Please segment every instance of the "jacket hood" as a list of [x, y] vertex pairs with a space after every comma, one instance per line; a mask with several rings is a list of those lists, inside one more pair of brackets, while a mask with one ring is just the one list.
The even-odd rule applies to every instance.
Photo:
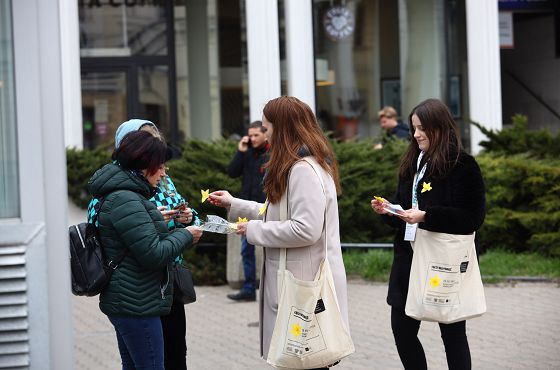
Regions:
[[101, 198], [112, 192], [119, 190], [129, 190], [140, 194], [149, 199], [152, 195], [153, 191], [148, 182], [131, 172], [122, 169], [119, 165], [110, 163], [106, 165], [94, 173], [88, 183], [88, 190], [94, 198]]

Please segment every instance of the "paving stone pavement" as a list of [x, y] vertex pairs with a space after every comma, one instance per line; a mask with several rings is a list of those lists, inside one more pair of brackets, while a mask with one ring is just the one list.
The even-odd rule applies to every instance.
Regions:
[[[560, 287], [555, 283], [518, 283], [486, 286], [488, 311], [484, 316], [468, 321], [467, 326], [473, 369], [560, 369]], [[226, 286], [213, 287], [197, 287], [197, 302], [186, 306], [187, 324], [188, 368], [192, 370], [230, 369], [234, 370], [257, 369], [272, 369], [259, 358], [258, 327], [258, 311], [256, 302], [236, 303], [226, 298], [226, 294], [232, 291]], [[370, 283], [351, 280], [349, 284], [349, 310], [352, 336], [355, 343], [356, 352], [334, 368], [338, 370], [402, 369], [394, 344], [390, 327], [390, 308], [385, 304], [386, 284]], [[112, 326], [104, 315], [98, 310], [98, 298], [75, 297], [73, 303], [74, 340], [75, 346], [75, 369], [84, 370], [120, 369], [120, 359]], [[425, 348], [429, 369], [447, 369], [445, 355], [437, 323], [423, 322], [420, 331], [420, 338]]]

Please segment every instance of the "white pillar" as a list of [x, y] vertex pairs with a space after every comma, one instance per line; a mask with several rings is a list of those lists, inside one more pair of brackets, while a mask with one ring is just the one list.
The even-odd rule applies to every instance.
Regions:
[[191, 128], [190, 132], [186, 133], [188, 137], [211, 140], [216, 138], [212, 136], [213, 126], [211, 100], [211, 71], [212, 64], [210, 60], [210, 39], [208, 9], [208, 5], [206, 0], [189, 0], [186, 2], [187, 30], [187, 36], [188, 73]]
[[60, 8], [62, 0], [13, 0], [13, 24], [18, 140], [18, 158], [21, 205], [21, 223], [39, 225], [25, 253], [28, 300], [30, 369], [70, 369], [74, 368], [72, 331], [71, 290], [67, 222], [67, 182], [64, 134], [63, 86], [62, 79], [63, 62], [62, 58]]
[[[466, 0], [466, 7], [467, 39], [469, 105], [470, 109], [469, 118], [487, 128], [500, 130], [502, 126], [502, 112], [499, 35], [498, 26], [498, 2], [483, 0]], [[471, 146], [471, 153], [476, 154], [480, 149], [479, 142], [486, 137], [476, 128], [472, 125], [470, 138]]]
[[308, 104], [314, 112], [315, 110], [315, 86], [314, 63], [313, 30], [312, 4], [311, 0], [285, 0], [286, 45], [286, 60], [288, 91], [289, 95], [294, 96]]
[[83, 149], [83, 134], [82, 113], [81, 90], [80, 56], [78, 10], [78, 1], [61, 1], [59, 7], [61, 56], [62, 68], [62, 86], [63, 114], [65, 142], [65, 147], [75, 147], [79, 149]]
[[427, 0], [423, 1], [411, 0], [399, 0], [399, 14], [401, 81], [401, 116], [407, 117], [413, 107], [425, 99], [432, 98], [442, 99], [444, 95], [444, 89], [446, 70], [443, 18], [444, 12], [442, 0]]
[[246, 0], [247, 49], [248, 59], [249, 98], [250, 106], [250, 120], [260, 120], [262, 116], [262, 110], [265, 104], [270, 100], [281, 95], [280, 79], [279, 41], [278, 26], [278, 12], [276, 0]]

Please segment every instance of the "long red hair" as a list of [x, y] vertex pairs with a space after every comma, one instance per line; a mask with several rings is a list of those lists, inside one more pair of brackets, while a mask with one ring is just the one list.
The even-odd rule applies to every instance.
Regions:
[[287, 187], [288, 177], [291, 167], [302, 158], [302, 152], [306, 152], [313, 156], [323, 169], [331, 175], [335, 183], [338, 194], [340, 190], [338, 167], [334, 152], [318, 123], [315, 116], [308, 105], [294, 97], [283, 96], [269, 101], [263, 109], [263, 115], [273, 126], [271, 139], [270, 158], [265, 167], [267, 171], [264, 181], [264, 189], [270, 202], [278, 203]]

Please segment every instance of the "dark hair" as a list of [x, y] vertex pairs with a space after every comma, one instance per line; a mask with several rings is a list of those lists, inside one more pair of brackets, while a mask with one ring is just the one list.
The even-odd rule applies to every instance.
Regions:
[[262, 125], [262, 121], [258, 120], [255, 120], [257, 121], [253, 121], [249, 126], [249, 129], [255, 128], [259, 128], [262, 133], [264, 133], [266, 132], [266, 128]]
[[166, 162], [167, 156], [167, 145], [159, 138], [154, 136], [149, 132], [140, 130], [129, 133], [124, 137], [119, 147], [113, 152], [112, 159], [117, 161], [121, 167], [127, 170], [147, 170], [149, 176], [156, 173], [161, 165]]
[[315, 116], [307, 104], [294, 97], [283, 96], [269, 101], [263, 109], [263, 113], [267, 120], [273, 124], [270, 153], [270, 160], [265, 166], [267, 173], [264, 179], [264, 190], [272, 204], [278, 202], [286, 189], [289, 172], [294, 163], [301, 159], [300, 150], [305, 147], [310, 155], [314, 157], [321, 166], [332, 176], [338, 192], [340, 192], [338, 165], [332, 148], [316, 120]]
[[[425, 156], [429, 163], [426, 176], [441, 177], [448, 173], [448, 171], [454, 167], [458, 160], [462, 147], [456, 124], [447, 106], [439, 100], [435, 99], [427, 99], [413, 108], [409, 116], [410, 127], [412, 136], [414, 135], [415, 129], [412, 123], [412, 116], [416, 115], [421, 123], [423, 130], [429, 140], [429, 147]], [[400, 175], [405, 178], [413, 178], [416, 171], [416, 159], [420, 151], [418, 144], [414, 138], [402, 158], [400, 166]]]

